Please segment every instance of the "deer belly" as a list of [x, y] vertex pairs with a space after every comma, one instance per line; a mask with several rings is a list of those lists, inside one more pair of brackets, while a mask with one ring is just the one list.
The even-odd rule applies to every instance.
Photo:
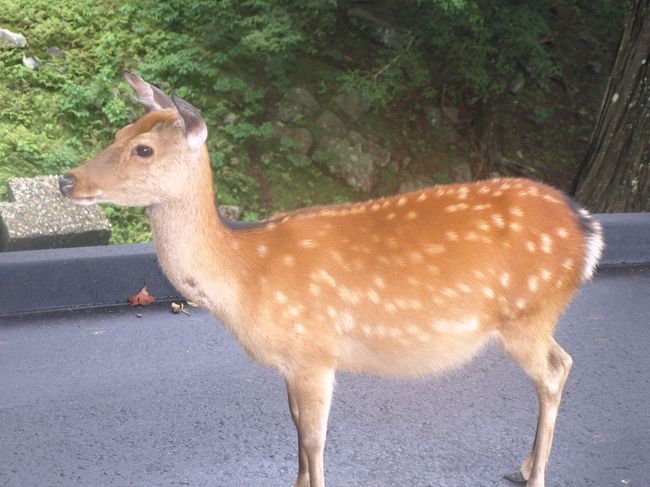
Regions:
[[339, 369], [356, 372], [368, 372], [386, 376], [414, 376], [435, 373], [458, 366], [468, 361], [474, 356], [495, 336], [495, 332], [487, 332], [466, 334], [430, 333], [414, 330], [402, 330], [395, 336], [378, 336], [371, 339], [365, 337], [362, 341], [351, 336], [339, 359]]

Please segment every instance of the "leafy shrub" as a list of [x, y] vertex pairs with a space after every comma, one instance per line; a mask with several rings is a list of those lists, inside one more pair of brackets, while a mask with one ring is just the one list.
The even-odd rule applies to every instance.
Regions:
[[[209, 148], [222, 202], [243, 205], [245, 218], [262, 214], [259, 182], [251, 169], [249, 151], [272, 132], [267, 120], [268, 109], [298, 76], [310, 80], [322, 96], [358, 88], [375, 108], [390, 109], [398, 99], [433, 104], [440, 94], [460, 100], [486, 100], [502, 91], [515, 73], [522, 72], [542, 88], [558, 70], [552, 50], [542, 41], [549, 33], [550, 8], [578, 9], [588, 20], [605, 26], [622, 13], [624, 3], [605, 0], [534, 0], [523, 2], [511, 0], [410, 0], [403, 2], [376, 1], [369, 8], [382, 10], [398, 24], [406, 25], [415, 35], [410, 43], [393, 49], [375, 46], [356, 37], [345, 19], [352, 0], [310, 0], [304, 3], [287, 0], [116, 0], [112, 2], [80, 2], [73, 0], [0, 0], [3, 27], [24, 33], [29, 40], [26, 50], [0, 50], [0, 197], [7, 177], [60, 173], [86, 159], [111, 142], [115, 131], [142, 112], [130, 100], [130, 91], [119, 79], [121, 68], [131, 68], [150, 81], [178, 94], [200, 108], [210, 128]], [[272, 164], [282, 167], [262, 168], [278, 179], [309, 174], [318, 165], [285, 142]], [[149, 234], [139, 210], [108, 209], [117, 242], [147, 239]], [[29, 70], [20, 63], [23, 53], [46, 63], [40, 70]], [[65, 59], [47, 57], [47, 47], [57, 47], [65, 51]], [[532, 115], [541, 122], [551, 115], [540, 108]], [[584, 42], [596, 42], [585, 31]], [[357, 49], [352, 59], [349, 54], [351, 46]]]

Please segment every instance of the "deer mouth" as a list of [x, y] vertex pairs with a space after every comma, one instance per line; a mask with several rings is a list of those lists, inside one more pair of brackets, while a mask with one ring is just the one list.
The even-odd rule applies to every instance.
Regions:
[[69, 196], [73, 203], [80, 206], [88, 206], [96, 204], [101, 202], [101, 197], [103, 196], [103, 192], [101, 192], [96, 195], [90, 196]]

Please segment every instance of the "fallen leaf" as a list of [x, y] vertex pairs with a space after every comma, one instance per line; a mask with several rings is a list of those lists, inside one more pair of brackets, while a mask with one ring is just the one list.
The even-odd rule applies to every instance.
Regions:
[[182, 305], [178, 304], [179, 303], [172, 302], [170, 308], [172, 313], [177, 314], [181, 311]]
[[135, 306], [139, 305], [144, 306], [150, 305], [151, 303], [155, 301], [155, 297], [149, 294], [145, 285], [140, 291], [140, 292], [127, 298], [131, 306]]

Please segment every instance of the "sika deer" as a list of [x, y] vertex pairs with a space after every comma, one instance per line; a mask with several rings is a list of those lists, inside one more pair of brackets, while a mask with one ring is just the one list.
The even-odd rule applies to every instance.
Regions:
[[533, 450], [510, 479], [534, 487], [542, 487], [557, 414], [572, 359], [553, 338], [556, 322], [581, 283], [591, 278], [603, 247], [600, 224], [555, 189], [525, 179], [500, 179], [467, 184], [447, 185], [361, 203], [319, 207], [288, 213], [249, 227], [236, 227], [220, 219], [215, 203], [204, 121], [194, 107], [177, 97], [171, 97], [127, 71], [125, 77], [149, 113], [117, 132], [114, 143], [89, 161], [60, 178], [60, 190], [78, 204], [108, 203], [147, 206], [161, 267], [179, 291], [212, 313], [237, 339], [255, 360], [278, 371], [285, 378], [291, 415], [298, 431], [299, 461], [296, 487], [324, 487], [323, 452], [335, 373], [337, 369], [403, 376], [434, 373], [468, 361], [488, 340], [497, 340], [535, 383], [540, 408]]

